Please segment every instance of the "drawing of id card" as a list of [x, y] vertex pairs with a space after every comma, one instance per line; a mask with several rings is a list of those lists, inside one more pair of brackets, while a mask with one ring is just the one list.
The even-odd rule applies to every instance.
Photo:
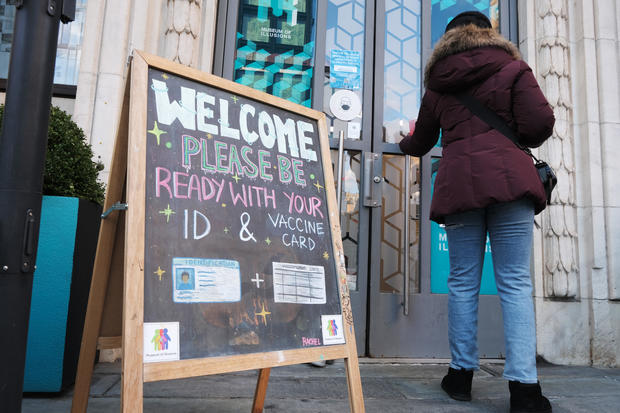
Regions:
[[215, 303], [240, 301], [241, 295], [241, 282], [240, 267], [238, 261], [221, 259], [187, 258], [173, 258], [172, 264], [173, 274], [173, 301], [177, 303]]

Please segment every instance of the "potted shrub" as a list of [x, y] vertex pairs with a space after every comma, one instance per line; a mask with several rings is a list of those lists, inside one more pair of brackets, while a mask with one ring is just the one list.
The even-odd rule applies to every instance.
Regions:
[[[34, 275], [24, 383], [24, 392], [58, 392], [74, 382], [89, 291], [104, 194], [104, 185], [98, 181], [98, 174], [103, 168], [102, 163], [94, 162], [92, 148], [85, 140], [84, 132], [72, 121], [70, 115], [58, 108], [51, 106], [45, 165], [41, 219], [36, 267]], [[0, 123], [3, 115], [4, 107], [0, 105]]]

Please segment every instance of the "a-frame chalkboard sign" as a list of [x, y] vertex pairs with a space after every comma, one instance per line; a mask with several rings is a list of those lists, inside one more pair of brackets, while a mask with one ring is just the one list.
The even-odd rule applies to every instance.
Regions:
[[121, 407], [123, 413], [142, 413], [144, 382], [199, 376], [253, 369], [260, 370], [252, 412], [261, 412], [271, 367], [341, 358], [345, 359], [351, 412], [364, 412], [364, 407], [351, 311], [345, 273], [336, 200], [324, 114], [250, 88], [144, 53], [135, 51], [128, 79], [104, 210], [126, 204], [127, 211], [115, 211], [102, 221], [71, 412], [85, 412], [96, 349], [123, 345]]

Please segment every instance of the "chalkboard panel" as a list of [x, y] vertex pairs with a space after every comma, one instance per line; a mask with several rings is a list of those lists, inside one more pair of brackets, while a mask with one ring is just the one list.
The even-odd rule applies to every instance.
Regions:
[[148, 67], [145, 200], [144, 305], [144, 362], [150, 362], [276, 351], [344, 343], [344, 332], [326, 189], [317, 120], [220, 88], [155, 68]]

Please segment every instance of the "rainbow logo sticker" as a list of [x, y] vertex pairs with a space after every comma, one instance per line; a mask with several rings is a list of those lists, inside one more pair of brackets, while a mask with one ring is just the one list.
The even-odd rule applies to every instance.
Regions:
[[345, 343], [344, 332], [341, 315], [322, 315], [321, 318], [322, 330], [323, 342], [325, 345], [336, 344], [340, 344]]

